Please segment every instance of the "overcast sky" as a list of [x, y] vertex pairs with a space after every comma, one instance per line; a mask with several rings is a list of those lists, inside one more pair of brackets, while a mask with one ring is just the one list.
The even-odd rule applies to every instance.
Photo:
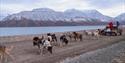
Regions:
[[67, 9], [71, 9], [73, 8], [81, 10], [88, 9], [95, 9], [102, 13], [102, 14], [107, 15], [113, 17], [114, 17], [120, 14], [125, 12], [125, 0], [0, 0], [0, 14], [8, 14], [17, 13], [21, 11], [31, 11], [32, 9], [39, 8], [49, 8], [53, 9], [57, 11], [63, 11]]

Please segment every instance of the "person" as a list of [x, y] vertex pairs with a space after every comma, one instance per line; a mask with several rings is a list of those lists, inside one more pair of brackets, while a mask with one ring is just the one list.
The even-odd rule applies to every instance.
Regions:
[[116, 24], [117, 30], [120, 24], [117, 20]]
[[45, 48], [52, 54], [53, 53], [52, 50], [52, 46], [50, 42], [50, 39], [44, 41], [44, 46], [43, 44], [44, 48]]
[[113, 28], [113, 23], [112, 22], [108, 22], [110, 23], [108, 24], [111, 31]]

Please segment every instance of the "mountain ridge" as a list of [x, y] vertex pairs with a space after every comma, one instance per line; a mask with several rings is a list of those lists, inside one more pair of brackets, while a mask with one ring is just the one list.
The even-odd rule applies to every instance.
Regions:
[[114, 18], [116, 21], [125, 21], [125, 13], [123, 13]]
[[47, 8], [40, 8], [38, 9], [34, 9], [31, 11], [24, 11], [14, 14], [12, 14], [4, 18], [3, 21], [0, 21], [0, 27], [30, 27], [35, 26], [33, 27], [40, 26], [71, 26], [86, 25], [105, 25], [110, 21], [118, 21], [122, 22], [121, 24], [125, 23], [125, 13], [122, 14], [114, 18], [101, 14], [99, 11], [95, 10], [84, 10], [80, 11], [82, 10], [73, 9], [69, 9], [62, 12], [61, 11], [57, 11]]
[[74, 18], [79, 17], [80, 17], [96, 19], [103, 21], [107, 21], [113, 19], [110, 17], [106, 16], [102, 14], [96, 10], [85, 10], [83, 11], [75, 9], [69, 9], [63, 12], [56, 11], [48, 8], [40, 8], [38, 9], [34, 9], [31, 11], [23, 11], [19, 13], [13, 14], [8, 16], [3, 19], [4, 21], [9, 20], [16, 18], [18, 19], [16, 20], [20, 20], [22, 16], [23, 17], [24, 17], [28, 19], [35, 20], [54, 20], [52, 21], [56, 20], [54, 21], [59, 20], [76, 19]]

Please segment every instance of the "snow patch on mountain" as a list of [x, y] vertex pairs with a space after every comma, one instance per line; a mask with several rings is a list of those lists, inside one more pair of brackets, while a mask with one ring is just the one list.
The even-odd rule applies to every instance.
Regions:
[[54, 10], [47, 8], [40, 8], [38, 9], [34, 9], [31, 11], [23, 11], [19, 13], [10, 15], [3, 19], [4, 21], [9, 20], [14, 20], [12, 19], [17, 20], [19, 20], [23, 18], [24, 18], [32, 20], [45, 21], [87, 21], [87, 20], [91, 21], [91, 19], [96, 19], [102, 21], [108, 21], [112, 19], [111, 17], [106, 16], [102, 14], [96, 10], [84, 10], [84, 11], [73, 9], [69, 9], [63, 12], [54, 11]]
[[116, 21], [125, 21], [125, 13], [123, 13], [121, 14], [116, 17], [115, 18]]

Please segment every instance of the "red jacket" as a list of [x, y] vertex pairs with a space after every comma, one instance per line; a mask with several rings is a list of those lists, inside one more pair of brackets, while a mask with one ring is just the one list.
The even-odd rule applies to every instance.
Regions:
[[111, 21], [109, 24], [109, 28], [112, 29], [113, 27], [113, 23]]

